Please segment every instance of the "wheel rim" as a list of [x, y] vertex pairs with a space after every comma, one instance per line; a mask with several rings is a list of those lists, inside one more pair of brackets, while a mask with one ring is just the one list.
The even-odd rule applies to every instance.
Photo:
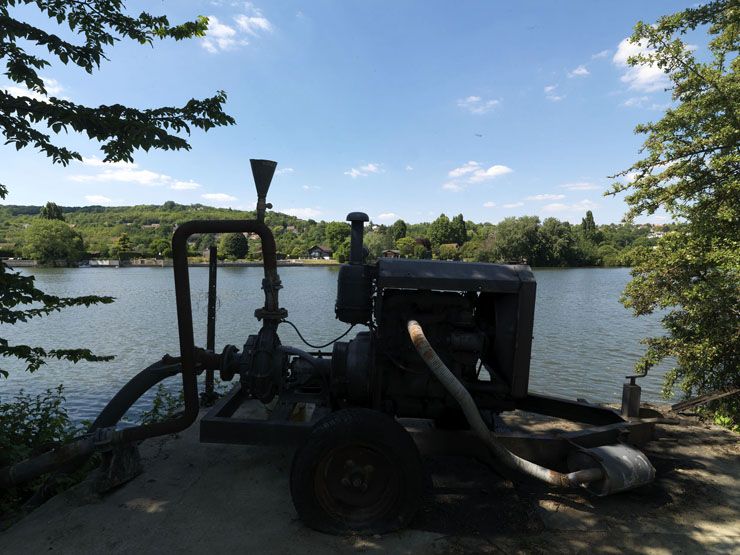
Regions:
[[399, 495], [400, 478], [399, 469], [381, 449], [369, 444], [349, 444], [332, 448], [321, 458], [314, 476], [314, 486], [317, 500], [322, 508], [335, 519], [355, 527], [368, 526], [385, 515], [394, 505]]

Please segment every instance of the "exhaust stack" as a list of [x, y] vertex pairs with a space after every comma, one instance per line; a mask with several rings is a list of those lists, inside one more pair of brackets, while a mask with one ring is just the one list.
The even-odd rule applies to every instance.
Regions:
[[250, 159], [250, 162], [258, 197], [256, 209], [257, 211], [257, 220], [264, 223], [265, 212], [267, 208], [272, 208], [271, 204], [266, 202], [266, 196], [270, 186], [277, 165], [276, 161], [257, 159]]

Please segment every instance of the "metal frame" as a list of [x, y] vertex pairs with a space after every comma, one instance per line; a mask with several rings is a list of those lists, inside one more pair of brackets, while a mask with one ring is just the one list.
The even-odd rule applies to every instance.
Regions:
[[[659, 419], [625, 420], [614, 410], [596, 405], [541, 395], [532, 394], [518, 402], [517, 408], [524, 411], [595, 425], [586, 429], [558, 434], [548, 433], [534, 434], [518, 432], [495, 433], [502, 444], [516, 454], [538, 464], [553, 467], [561, 466], [569, 453], [578, 448], [589, 448], [619, 443], [625, 443], [637, 446], [645, 444], [653, 438], [655, 424]], [[306, 439], [314, 424], [332, 411], [320, 394], [295, 391], [281, 395], [275, 407], [267, 418], [245, 418], [233, 416], [248, 398], [238, 383], [200, 420], [200, 441], [206, 443], [220, 443], [258, 445], [298, 445]], [[490, 449], [471, 431], [444, 431], [431, 428], [429, 421], [418, 419], [399, 419], [412, 435], [421, 452], [428, 454], [454, 454], [471, 456], [492, 463]], [[303, 420], [294, 419], [294, 411], [299, 403], [314, 404], [314, 409], [309, 419]]]
[[[234, 417], [235, 413], [245, 401], [250, 400], [243, 391], [240, 384], [236, 384], [200, 421], [200, 441], [206, 443], [252, 444], [259, 445], [286, 444], [298, 444], [309, 434], [314, 424], [330, 413], [331, 409], [327, 407], [322, 396], [311, 393], [304, 393], [297, 391], [281, 395], [267, 418], [252, 418]], [[315, 405], [309, 420], [298, 420], [293, 418], [296, 407], [300, 403]]]

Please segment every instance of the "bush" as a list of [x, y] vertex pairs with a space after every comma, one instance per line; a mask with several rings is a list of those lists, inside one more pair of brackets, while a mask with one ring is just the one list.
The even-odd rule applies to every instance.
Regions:
[[183, 409], [184, 405], [184, 393], [181, 389], [178, 395], [172, 394], [162, 383], [157, 388], [151, 409], [142, 412], [140, 419], [140, 423], [146, 425], [166, 420], [172, 417]]
[[[45, 393], [35, 396], [28, 395], [21, 391], [8, 402], [4, 403], [0, 402], [0, 467], [7, 466], [41, 453], [71, 440], [87, 429], [82, 425], [75, 425], [71, 421], [64, 405], [63, 385], [59, 385], [56, 389], [47, 389]], [[23, 504], [29, 500], [40, 486], [44, 486], [46, 496], [52, 495], [78, 482], [83, 478], [90, 467], [86, 466], [61, 479], [55, 479], [51, 485], [47, 483], [48, 475], [27, 483], [0, 492], [0, 516], [5, 517], [20, 510]]]

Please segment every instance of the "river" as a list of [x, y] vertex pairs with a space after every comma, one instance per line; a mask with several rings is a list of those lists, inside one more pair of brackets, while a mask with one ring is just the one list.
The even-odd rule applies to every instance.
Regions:
[[[0, 379], [0, 400], [6, 401], [21, 388], [33, 395], [63, 382], [70, 414], [76, 420], [94, 418], [107, 401], [130, 377], [165, 354], [179, 354], [172, 268], [106, 268], [72, 269], [39, 268], [31, 270], [40, 289], [61, 296], [96, 294], [116, 297], [114, 304], [74, 308], [11, 327], [4, 326], [0, 335], [16, 343], [68, 348], [88, 347], [98, 354], [115, 354], [114, 362], [71, 364], [54, 360], [33, 374], [20, 371], [21, 366], [8, 358], [2, 364], [12, 372], [9, 379]], [[629, 279], [629, 269], [536, 269], [537, 293], [530, 390], [596, 402], [620, 402], [622, 383], [644, 349], [639, 339], [663, 333], [657, 316], [634, 318], [619, 302], [619, 297]], [[347, 325], [335, 320], [333, 310], [336, 291], [337, 267], [291, 267], [279, 269], [282, 282], [281, 303], [289, 312], [289, 317], [312, 343], [326, 342], [343, 332]], [[241, 347], [247, 335], [260, 328], [252, 313], [261, 303], [261, 268], [218, 268], [217, 351], [227, 342]], [[196, 343], [204, 347], [207, 298], [207, 268], [190, 269]], [[658, 368], [641, 381], [643, 401], [661, 401], [660, 392], [664, 368]], [[281, 325], [280, 333], [283, 344], [301, 346], [293, 329]], [[149, 404], [151, 395], [134, 408], [140, 410]]]

